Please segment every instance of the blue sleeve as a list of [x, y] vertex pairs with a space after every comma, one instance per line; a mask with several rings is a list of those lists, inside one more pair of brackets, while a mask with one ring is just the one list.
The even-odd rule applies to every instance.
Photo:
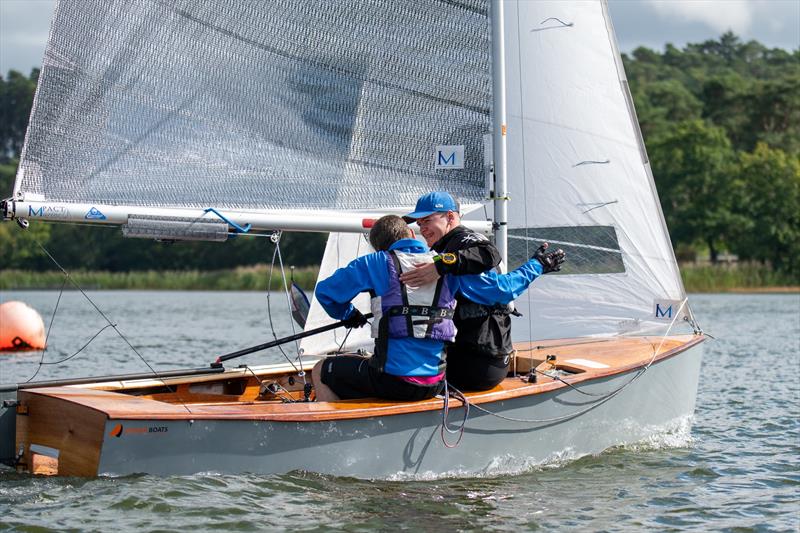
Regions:
[[493, 271], [483, 273], [479, 275], [465, 275], [459, 276], [460, 285], [457, 290], [468, 299], [476, 303], [485, 305], [506, 304], [514, 300], [525, 291], [532, 282], [542, 274], [542, 265], [535, 259], [531, 259], [515, 270], [506, 274], [499, 274]]
[[315, 297], [327, 314], [336, 320], [343, 320], [349, 317], [355, 307], [349, 302], [361, 292], [372, 290], [378, 295], [384, 294], [388, 289], [389, 283], [386, 253], [379, 252], [357, 258], [344, 267], [336, 270], [331, 276], [319, 282], [315, 290]]

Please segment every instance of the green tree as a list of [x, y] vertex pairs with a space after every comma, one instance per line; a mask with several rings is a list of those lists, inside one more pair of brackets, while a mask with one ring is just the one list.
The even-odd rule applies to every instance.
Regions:
[[786, 154], [780, 149], [771, 148], [764, 143], [758, 143], [753, 153], [740, 153], [736, 170], [736, 180], [740, 187], [738, 203], [734, 208], [738, 216], [746, 221], [740, 228], [731, 248], [741, 258], [770, 262], [777, 268], [800, 278], [800, 154]]
[[729, 170], [734, 157], [734, 153], [723, 129], [709, 125], [700, 120], [690, 120], [678, 124], [673, 128], [655, 139], [648, 145], [653, 171], [660, 194], [663, 209], [673, 240], [673, 245], [681, 242], [689, 244], [702, 243], [708, 247], [712, 262], [716, 262], [719, 251], [726, 246], [732, 235], [732, 230], [742, 217], [732, 210], [734, 199], [732, 192], [734, 185]]
[[0, 159], [7, 161], [11, 158], [18, 157], [21, 153], [32, 105], [39, 73], [38, 69], [34, 69], [29, 78], [14, 70], [9, 71], [7, 79], [3, 80], [0, 76]]
[[752, 85], [744, 77], [734, 72], [727, 72], [723, 75], [716, 75], [709, 78], [702, 84], [702, 91], [700, 97], [703, 103], [703, 117], [715, 124], [724, 128], [728, 137], [732, 142], [734, 147], [745, 148], [750, 134], [745, 127], [749, 119], [750, 95], [752, 91]]
[[652, 82], [639, 89], [639, 93], [635, 97], [639, 122], [644, 136], [648, 137], [668, 128], [674, 122], [700, 118], [703, 105], [698, 99], [679, 82], [675, 80], [665, 80]]
[[780, 148], [789, 153], [800, 153], [800, 69], [794, 69], [798, 72], [790, 72], [782, 73], [778, 78], [756, 82], [747, 102], [749, 111], [744, 131], [749, 133], [747, 150], [752, 150], [758, 142], [765, 142], [774, 147]]
[[[65, 269], [107, 270], [112, 272], [146, 270], [215, 270], [268, 263], [272, 261], [274, 246], [269, 239], [246, 236], [238, 236], [223, 243], [201, 242], [158, 242], [147, 239], [124, 238], [118, 226], [78, 226], [53, 224], [48, 249]], [[280, 245], [284, 265], [306, 266], [319, 264], [324, 247], [325, 234], [283, 233]]]
[[[15, 268], [36, 270], [40, 268], [45, 262], [37, 242], [44, 244], [48, 242], [51, 226], [46, 224], [32, 224], [28, 229], [24, 230], [16, 224], [11, 222], [0, 223], [0, 269], [7, 268]], [[0, 195], [4, 198], [11, 195], [17, 167], [17, 161], [11, 161], [10, 163], [0, 164]]]

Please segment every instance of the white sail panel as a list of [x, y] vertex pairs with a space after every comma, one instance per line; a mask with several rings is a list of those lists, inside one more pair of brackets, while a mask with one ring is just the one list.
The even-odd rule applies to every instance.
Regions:
[[[541, 0], [536, 2], [510, 1], [505, 3], [508, 128], [508, 181], [511, 200], [509, 212], [509, 267], [514, 268], [547, 239], [568, 252], [568, 261], [563, 274], [544, 276], [516, 303], [525, 317], [514, 322], [515, 339], [570, 337], [662, 331], [668, 326], [663, 301], [682, 301], [685, 296], [644, 151], [605, 4], [599, 0], [571, 2]], [[657, 317], [656, 302], [663, 302]]]
[[[354, 351], [361, 349], [372, 351], [374, 343], [370, 335], [370, 329], [367, 325], [358, 329], [348, 330], [342, 327], [303, 339], [300, 345], [305, 354], [320, 355], [341, 350]], [[318, 278], [318, 282], [327, 278], [336, 270], [345, 266], [355, 258], [374, 252], [364, 234], [342, 233], [330, 233], [328, 239]], [[304, 330], [308, 331], [335, 322], [322, 308], [315, 297], [313, 297]], [[368, 293], [362, 293], [353, 299], [352, 303], [364, 314], [371, 312], [370, 299]]]
[[[419, 194], [446, 188], [463, 201], [483, 198], [482, 136], [488, 132], [491, 107], [490, 52], [488, 11], [485, 0], [420, 0], [410, 3], [387, 0], [180, 0], [66, 0], [58, 2], [15, 189], [18, 198], [52, 202], [133, 206], [250, 209], [353, 209], [412, 206]], [[465, 145], [469, 155], [463, 169], [434, 169], [436, 145]]]

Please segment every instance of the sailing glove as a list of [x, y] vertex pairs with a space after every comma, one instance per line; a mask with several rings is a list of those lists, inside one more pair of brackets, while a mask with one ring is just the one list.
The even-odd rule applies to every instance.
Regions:
[[543, 266], [543, 274], [560, 271], [566, 256], [565, 252], [561, 248], [551, 252], [547, 252], [550, 243], [543, 243], [535, 252], [532, 256], [532, 259], [536, 259]]
[[358, 309], [354, 308], [349, 317], [342, 321], [343, 325], [348, 328], [359, 328], [367, 324], [367, 319]]

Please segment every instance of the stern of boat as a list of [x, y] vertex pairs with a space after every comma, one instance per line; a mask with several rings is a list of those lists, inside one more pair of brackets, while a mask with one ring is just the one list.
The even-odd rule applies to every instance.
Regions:
[[0, 388], [0, 464], [5, 464], [10, 466], [14, 466], [16, 459], [15, 444], [16, 422], [16, 413], [17, 391], [15, 386], [13, 389], [7, 388], [6, 389]]
[[107, 418], [105, 414], [80, 404], [46, 394], [47, 388], [34, 391], [19, 390], [16, 410], [16, 424], [14, 449], [18, 458], [14, 461], [18, 471], [36, 474], [87, 477], [96, 476]]

